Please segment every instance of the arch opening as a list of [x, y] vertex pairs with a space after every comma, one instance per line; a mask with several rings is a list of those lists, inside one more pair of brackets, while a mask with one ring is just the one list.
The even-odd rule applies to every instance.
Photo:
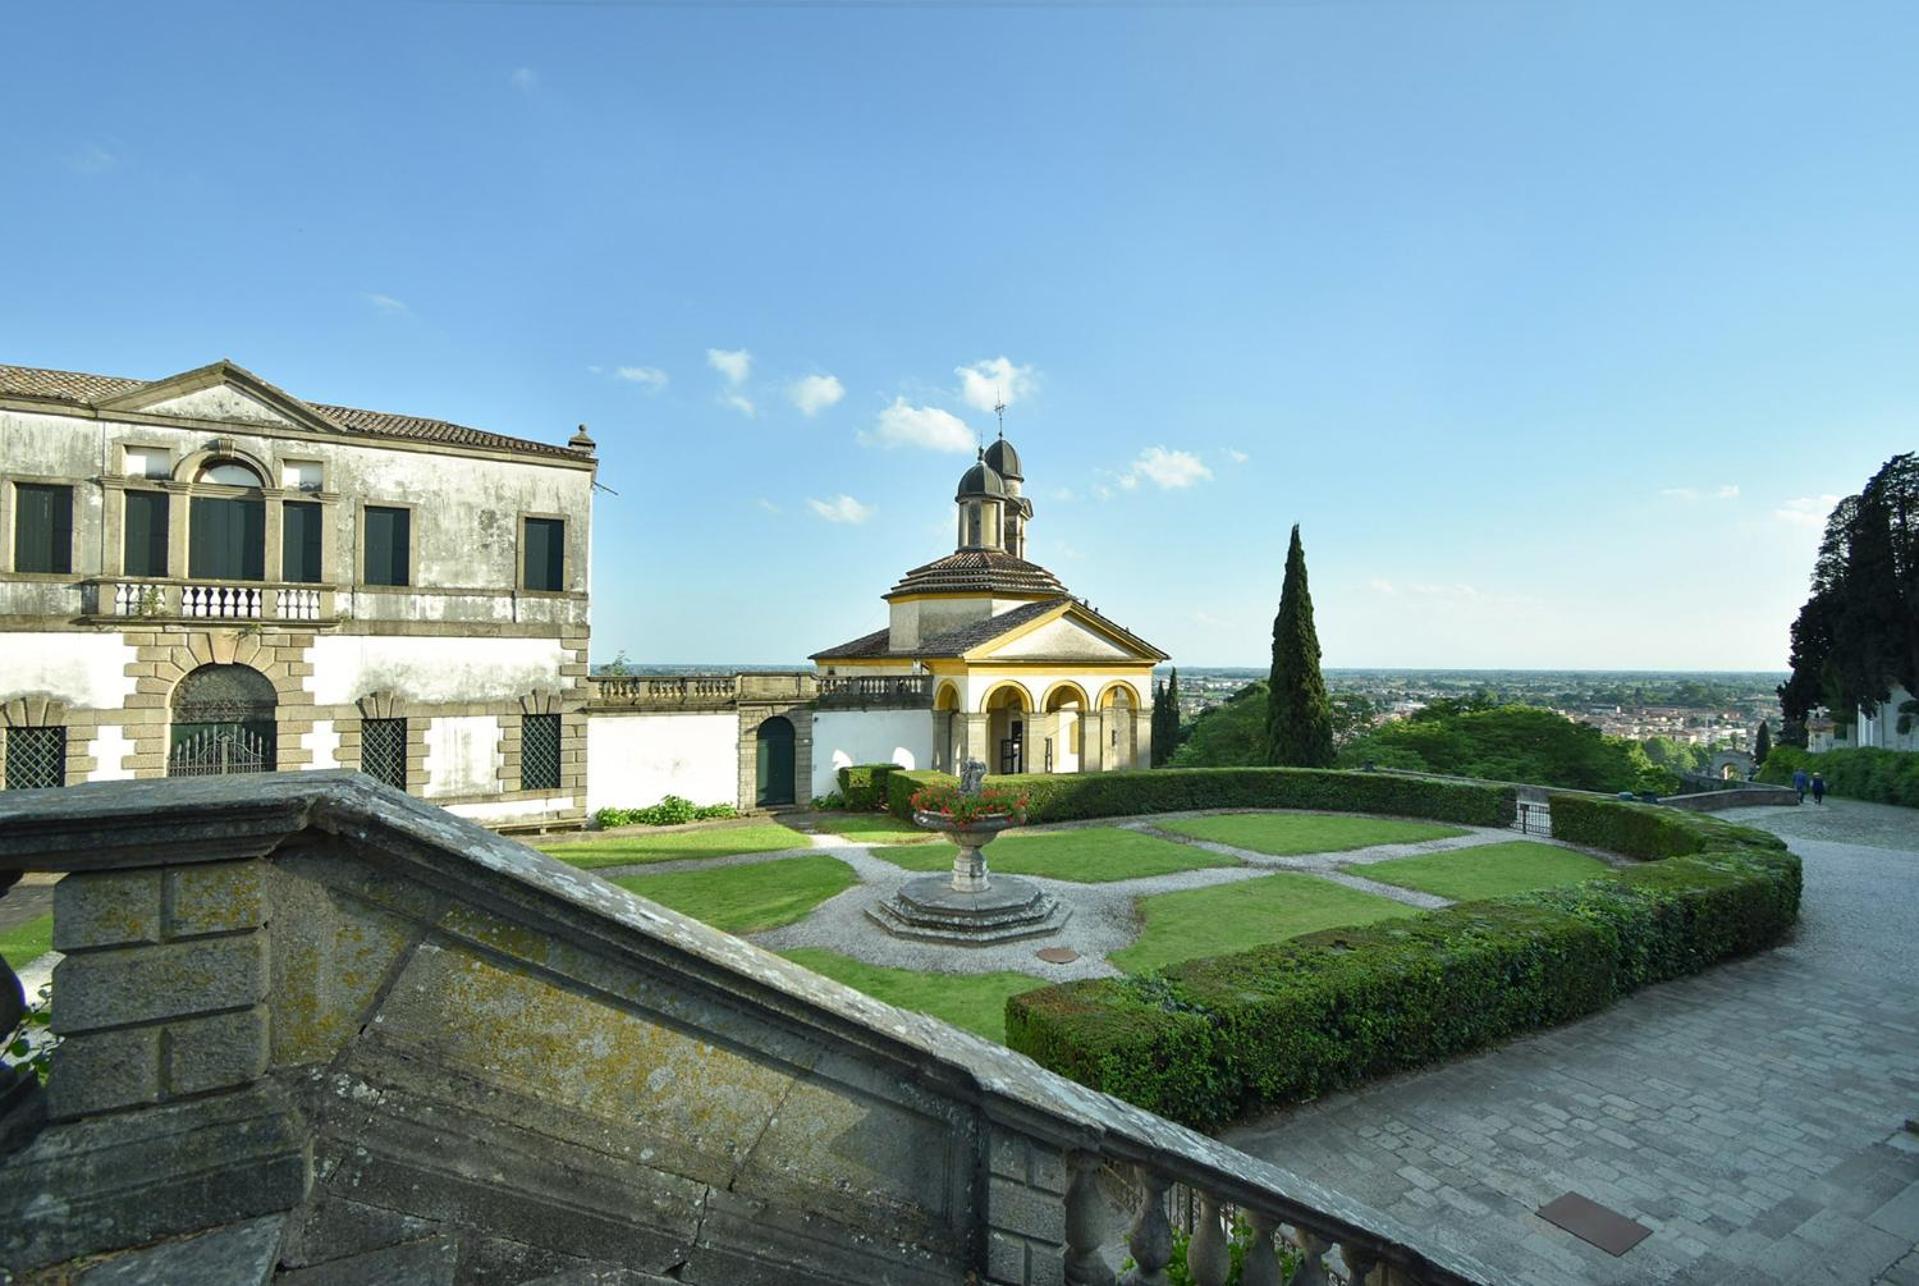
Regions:
[[248, 665], [209, 663], [184, 676], [174, 690], [171, 704], [172, 724], [169, 735], [168, 776], [222, 775], [273, 772], [277, 764], [277, 692], [270, 680]]
[[761, 808], [795, 804], [796, 762], [796, 736], [794, 726], [786, 717], [776, 715], [763, 720], [756, 731], [756, 805]]

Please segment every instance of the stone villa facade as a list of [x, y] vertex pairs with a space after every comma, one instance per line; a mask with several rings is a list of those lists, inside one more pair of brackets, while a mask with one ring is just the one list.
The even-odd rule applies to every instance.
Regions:
[[589, 529], [596, 461], [589, 437], [549, 446], [435, 420], [305, 402], [226, 360], [154, 381], [0, 365], [0, 745], [7, 788], [66, 785], [85, 781], [347, 767], [494, 825], [583, 816]]

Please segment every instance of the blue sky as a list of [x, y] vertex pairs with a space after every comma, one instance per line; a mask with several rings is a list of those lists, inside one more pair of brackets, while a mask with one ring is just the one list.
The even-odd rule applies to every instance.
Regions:
[[1327, 665], [1781, 668], [1824, 507], [1919, 438], [1919, 15], [1911, 4], [1653, 3], [1649, 0], [1354, 2], [1232, 7], [487, 5], [14, 6], [0, 107], [6, 285], [0, 361], [155, 377], [226, 355], [297, 394], [561, 441], [583, 420], [602, 444], [604, 495], [596, 511], [595, 659], [780, 663], [878, 627], [896, 575], [951, 548], [951, 487], [993, 416], [967, 397], [966, 368], [1013, 394], [1007, 420], [1036, 502], [1031, 553], [1102, 610], [1191, 665], [1262, 662], [1291, 522], [1302, 523]]

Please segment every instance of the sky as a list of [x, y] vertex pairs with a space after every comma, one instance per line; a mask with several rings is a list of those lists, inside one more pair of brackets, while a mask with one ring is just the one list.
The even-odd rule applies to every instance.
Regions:
[[1919, 8], [1907, 3], [1657, 0], [1357, 0], [1266, 4], [420, 3], [13, 6], [2, 79], [0, 361], [153, 378], [227, 356], [296, 395], [561, 441], [585, 421], [603, 459], [594, 518], [594, 660], [780, 664], [881, 627], [894, 580], [953, 547], [952, 491], [1002, 398], [1036, 508], [1028, 552], [1099, 610], [1191, 666], [1264, 663], [1291, 524], [1301, 525], [1326, 666], [1781, 670], [1825, 510], [1919, 436]]

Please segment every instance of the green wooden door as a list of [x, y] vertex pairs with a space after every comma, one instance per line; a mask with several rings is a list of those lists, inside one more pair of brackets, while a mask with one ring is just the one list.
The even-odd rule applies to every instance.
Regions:
[[760, 723], [757, 735], [757, 776], [756, 803], [761, 807], [794, 804], [795, 800], [795, 733], [792, 723], [784, 717], [775, 716]]

